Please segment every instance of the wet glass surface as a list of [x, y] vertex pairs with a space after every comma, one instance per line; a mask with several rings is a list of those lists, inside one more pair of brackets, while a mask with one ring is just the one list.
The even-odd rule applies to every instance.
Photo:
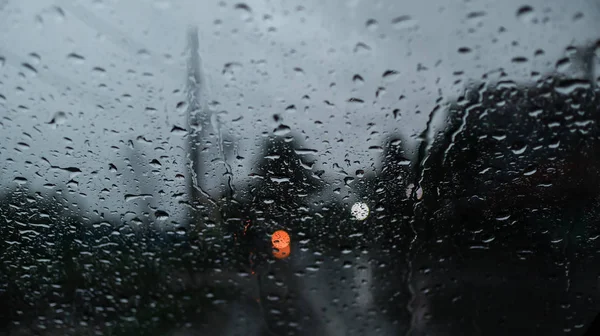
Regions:
[[357, 1], [154, 1], [64, 0], [27, 2], [0, 0], [0, 335], [582, 335], [600, 309], [600, 88], [600, 5], [595, 1]]

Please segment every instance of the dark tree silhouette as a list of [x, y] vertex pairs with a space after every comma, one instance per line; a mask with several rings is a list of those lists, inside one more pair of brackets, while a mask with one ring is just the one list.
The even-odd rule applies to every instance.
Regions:
[[[504, 77], [497, 83], [476, 84], [449, 107], [446, 129], [434, 142], [423, 169], [422, 181], [423, 199], [417, 206], [416, 215], [418, 237], [415, 259], [418, 268], [436, 270], [429, 275], [429, 284], [415, 287], [430, 288], [432, 279], [456, 278], [454, 283], [446, 283], [446, 288], [430, 296], [429, 301], [431, 320], [427, 330], [493, 334], [499, 330], [527, 330], [532, 333], [550, 333], [573, 326], [575, 317], [581, 324], [594, 315], [586, 307], [583, 299], [573, 297], [574, 292], [584, 293], [592, 302], [600, 302], [596, 286], [589, 281], [591, 267], [600, 267], [600, 260], [594, 256], [599, 247], [592, 238], [598, 234], [600, 191], [598, 187], [600, 168], [599, 98], [597, 87], [587, 79], [591, 75], [587, 74], [580, 79], [561, 76], [544, 77], [532, 85], [519, 85]], [[465, 311], [472, 311], [478, 318], [464, 318]], [[561, 316], [552, 323], [548, 323], [548, 316]], [[490, 283], [503, 284], [492, 292]], [[415, 301], [424, 300], [425, 295], [417, 295]]]
[[252, 186], [249, 193], [252, 197], [251, 203], [255, 209], [261, 211], [267, 216], [273, 216], [277, 219], [281, 219], [283, 215], [292, 216], [298, 216], [298, 207], [307, 206], [308, 197], [322, 188], [323, 184], [310, 168], [314, 161], [298, 154], [302, 149], [293, 138], [272, 137], [266, 140], [263, 148], [263, 154], [253, 170], [252, 175], [260, 178], [260, 182]]
[[[55, 193], [33, 192], [25, 188], [18, 188], [0, 195], [0, 271], [0, 330], [20, 331], [30, 334], [58, 332], [67, 334], [82, 333], [94, 330], [120, 335], [140, 333], [157, 336], [181, 326], [184, 320], [216, 326], [219, 309], [215, 307], [209, 293], [223, 300], [237, 300], [242, 294], [228, 283], [220, 284], [213, 278], [200, 277], [196, 279], [201, 285], [189, 283], [184, 266], [191, 264], [214, 267], [214, 251], [199, 251], [172, 235], [149, 227], [145, 229], [133, 228], [127, 224], [107, 218], [98, 220], [87, 218], [78, 210], [84, 202], [68, 200], [59, 188]], [[221, 320], [228, 316], [221, 312]]]

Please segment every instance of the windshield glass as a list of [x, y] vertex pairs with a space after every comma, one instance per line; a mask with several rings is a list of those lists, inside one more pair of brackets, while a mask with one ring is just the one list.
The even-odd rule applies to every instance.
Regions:
[[597, 1], [440, 1], [346, 0], [324, 1], [64, 0], [0, 1], [0, 336], [12, 335], [582, 335], [600, 309], [600, 89], [600, 6]]

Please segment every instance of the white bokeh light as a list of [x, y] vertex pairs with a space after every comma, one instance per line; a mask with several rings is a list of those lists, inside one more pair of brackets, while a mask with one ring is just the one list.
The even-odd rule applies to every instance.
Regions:
[[358, 202], [352, 205], [351, 211], [352, 217], [353, 215], [356, 220], [363, 220], [367, 218], [369, 214], [369, 208], [367, 204], [362, 202]]

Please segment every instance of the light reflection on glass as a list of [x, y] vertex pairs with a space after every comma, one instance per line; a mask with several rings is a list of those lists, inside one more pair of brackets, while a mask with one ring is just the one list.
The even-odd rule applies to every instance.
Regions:
[[367, 204], [362, 202], [358, 202], [352, 205], [351, 212], [352, 216], [357, 220], [363, 220], [367, 218], [369, 214], [369, 208]]

